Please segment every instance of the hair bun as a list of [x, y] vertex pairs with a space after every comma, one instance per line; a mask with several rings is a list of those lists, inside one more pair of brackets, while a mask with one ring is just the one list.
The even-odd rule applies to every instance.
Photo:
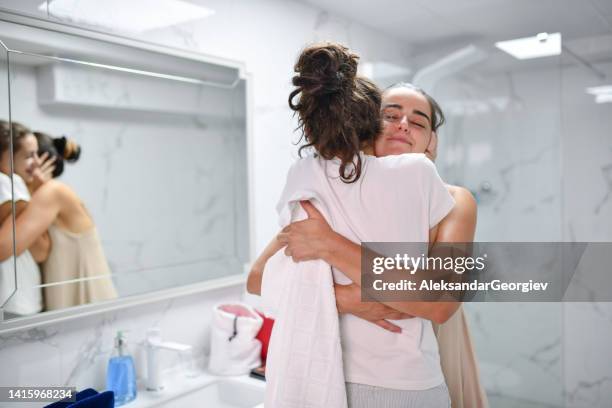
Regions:
[[342, 45], [333, 43], [323, 43], [309, 46], [302, 52], [294, 67], [294, 71], [297, 73], [292, 80], [293, 85], [300, 88], [300, 91], [313, 96], [317, 96], [330, 95], [352, 90], [354, 86], [354, 79], [357, 73], [358, 56]]
[[53, 143], [59, 155], [65, 160], [69, 162], [75, 162], [79, 159], [81, 152], [81, 147], [73, 140], [64, 136], [61, 137], [53, 138]]

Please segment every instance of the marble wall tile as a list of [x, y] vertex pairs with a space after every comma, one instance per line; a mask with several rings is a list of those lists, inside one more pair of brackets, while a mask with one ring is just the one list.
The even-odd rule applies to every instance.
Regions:
[[[563, 195], [563, 239], [567, 241], [612, 241], [612, 141], [609, 130], [612, 125], [612, 103], [596, 104], [593, 95], [587, 94], [586, 88], [606, 84], [591, 71], [580, 66], [571, 66], [563, 70], [563, 147], [562, 151]], [[565, 377], [566, 405], [570, 407], [607, 407], [612, 405], [612, 351], [608, 343], [612, 333], [612, 307], [610, 303], [566, 303], [564, 307], [563, 336], [563, 353]], [[598, 70], [612, 77], [612, 64], [596, 64]]]

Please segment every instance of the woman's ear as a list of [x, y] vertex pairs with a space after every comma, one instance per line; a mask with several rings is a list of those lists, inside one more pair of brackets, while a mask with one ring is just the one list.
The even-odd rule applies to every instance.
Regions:
[[438, 139], [436, 131], [432, 131], [430, 141], [425, 151], [425, 155], [432, 161], [435, 162], [435, 160], [437, 156], [437, 151]]

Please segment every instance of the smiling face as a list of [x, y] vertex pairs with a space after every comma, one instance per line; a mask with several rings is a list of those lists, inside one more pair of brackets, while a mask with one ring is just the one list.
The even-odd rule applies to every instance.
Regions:
[[[38, 165], [37, 157], [38, 145], [36, 137], [32, 134], [28, 134], [16, 141], [15, 151], [13, 159], [14, 173], [18, 174], [27, 184], [33, 181], [33, 174]], [[0, 162], [0, 170], [6, 174], [10, 173], [9, 151], [7, 150], [3, 152]]]
[[14, 172], [23, 178], [24, 182], [29, 183], [33, 181], [33, 173], [37, 166], [37, 157], [38, 145], [36, 137], [32, 134], [29, 134], [21, 139], [19, 149], [14, 154]]
[[431, 123], [432, 114], [430, 104], [424, 95], [413, 89], [400, 87], [387, 90], [383, 95], [382, 104], [383, 131], [375, 143], [375, 156], [383, 156], [407, 153], [424, 153], [431, 139], [432, 128]]

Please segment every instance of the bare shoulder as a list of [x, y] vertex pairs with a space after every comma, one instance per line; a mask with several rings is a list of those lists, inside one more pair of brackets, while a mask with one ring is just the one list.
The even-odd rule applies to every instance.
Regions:
[[455, 207], [463, 211], [476, 213], [477, 209], [477, 203], [474, 196], [471, 191], [464, 187], [452, 185], [446, 185], [449, 191], [455, 201]]
[[56, 180], [53, 179], [46, 182], [37, 189], [32, 196], [32, 201], [42, 201], [47, 202], [51, 200], [60, 200], [66, 198], [71, 194], [71, 189], [64, 184]]

